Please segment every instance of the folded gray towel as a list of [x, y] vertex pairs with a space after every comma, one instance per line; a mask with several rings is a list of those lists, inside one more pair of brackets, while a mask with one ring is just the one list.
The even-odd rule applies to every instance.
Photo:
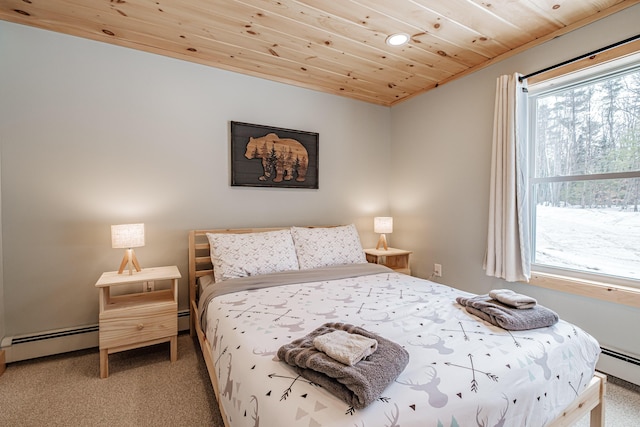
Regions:
[[[297, 368], [299, 373], [307, 379], [321, 386], [347, 403], [357, 409], [364, 408], [378, 398], [387, 386], [397, 378], [409, 362], [409, 353], [398, 344], [359, 327], [342, 323], [326, 323], [305, 336], [280, 347], [277, 353], [279, 359]], [[342, 329], [350, 333], [356, 333], [375, 340], [379, 343], [376, 351], [367, 358], [352, 366], [346, 365], [335, 360], [326, 354], [317, 350], [313, 344], [314, 337]]]
[[503, 304], [487, 295], [481, 295], [473, 297], [457, 297], [456, 301], [465, 307], [468, 312], [506, 330], [524, 330], [548, 327], [554, 325], [559, 319], [558, 315], [553, 311], [540, 305], [537, 305], [527, 310], [520, 310]]
[[508, 289], [497, 289], [489, 292], [489, 296], [494, 299], [502, 303], [515, 308], [520, 309], [528, 309], [533, 307], [538, 303], [535, 299], [529, 296], [517, 293], [512, 290]]

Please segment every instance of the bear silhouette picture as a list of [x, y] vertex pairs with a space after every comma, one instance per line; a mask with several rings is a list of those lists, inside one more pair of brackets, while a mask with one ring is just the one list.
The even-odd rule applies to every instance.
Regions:
[[267, 181], [273, 177], [273, 182], [278, 183], [284, 181], [291, 181], [295, 178], [295, 182], [304, 182], [306, 178], [309, 160], [307, 150], [298, 140], [290, 138], [280, 138], [276, 133], [269, 133], [260, 137], [250, 137], [246, 146], [245, 157], [250, 160], [260, 159], [262, 164], [263, 173], [258, 179], [261, 181]]

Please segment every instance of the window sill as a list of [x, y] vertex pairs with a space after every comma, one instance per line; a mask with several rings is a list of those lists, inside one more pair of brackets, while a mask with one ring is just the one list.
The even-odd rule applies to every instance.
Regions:
[[571, 293], [601, 300], [630, 306], [640, 308], [640, 289], [631, 287], [568, 277], [554, 274], [545, 273], [537, 271], [532, 271], [529, 284], [550, 289]]

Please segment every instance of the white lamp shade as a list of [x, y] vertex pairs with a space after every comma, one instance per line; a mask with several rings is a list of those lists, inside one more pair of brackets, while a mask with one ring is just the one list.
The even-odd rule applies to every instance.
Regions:
[[374, 233], [392, 233], [393, 229], [393, 217], [374, 217]]
[[145, 245], [145, 234], [143, 222], [138, 224], [129, 224], [113, 225], [111, 226], [112, 248], [128, 248], [141, 247]]

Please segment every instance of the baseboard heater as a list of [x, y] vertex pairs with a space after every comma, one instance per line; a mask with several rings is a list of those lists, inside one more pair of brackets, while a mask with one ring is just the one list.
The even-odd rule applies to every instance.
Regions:
[[[97, 324], [67, 328], [3, 338], [0, 342], [0, 349], [5, 350], [6, 363], [15, 362], [40, 357], [63, 353], [90, 348], [98, 346], [98, 336], [99, 326]], [[178, 311], [178, 331], [189, 330], [189, 309]]]
[[81, 334], [84, 334], [92, 332], [98, 332], [99, 327], [97, 324], [84, 327], [77, 327], [72, 329], [51, 331], [32, 335], [18, 336], [10, 339], [10, 345], [17, 345], [26, 343], [30, 343], [43, 340], [47, 340]]
[[609, 349], [602, 347], [601, 346], [601, 350], [602, 354], [612, 357], [625, 362], [633, 364], [637, 366], [640, 366], [640, 359]]
[[596, 369], [608, 375], [619, 378], [634, 384], [640, 385], [640, 358], [634, 355], [626, 354], [614, 349], [603, 347], [601, 347], [601, 353], [597, 364]]

